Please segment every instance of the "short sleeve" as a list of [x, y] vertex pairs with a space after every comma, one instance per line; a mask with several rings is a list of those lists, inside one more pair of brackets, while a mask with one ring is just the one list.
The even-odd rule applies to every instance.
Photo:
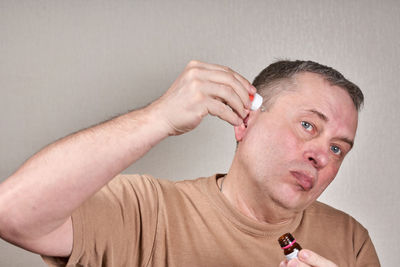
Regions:
[[379, 267], [381, 266], [379, 260], [379, 259], [374, 246], [370, 237], [367, 230], [365, 228], [365, 231], [363, 241], [360, 245], [360, 248], [356, 256], [356, 266], [361, 267]]
[[72, 253], [67, 262], [63, 259], [47, 257], [43, 257], [46, 263], [51, 266], [145, 266], [151, 255], [154, 243], [157, 221], [158, 200], [155, 179], [150, 176], [130, 175], [120, 175], [115, 178], [74, 212], [72, 216], [73, 230], [73, 248]]

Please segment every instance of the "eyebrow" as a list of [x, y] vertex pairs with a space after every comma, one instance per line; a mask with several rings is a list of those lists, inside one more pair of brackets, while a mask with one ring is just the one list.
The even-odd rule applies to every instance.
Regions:
[[338, 140], [348, 143], [350, 145], [350, 149], [352, 148], [354, 144], [353, 140], [350, 139], [345, 137], [341, 137], [336, 139], [338, 139]]
[[327, 116], [320, 112], [314, 109], [309, 109], [311, 110], [305, 110], [308, 112], [315, 114], [321, 119], [326, 122], [330, 121], [329, 120]]
[[[327, 116], [319, 111], [314, 109], [310, 109], [305, 111], [312, 113], [316, 115], [321, 119], [326, 122], [330, 121], [329, 120]], [[350, 150], [353, 146], [354, 145], [354, 141], [346, 137], [341, 137], [337, 138], [334, 139], [336, 139], [344, 142], [350, 145]]]

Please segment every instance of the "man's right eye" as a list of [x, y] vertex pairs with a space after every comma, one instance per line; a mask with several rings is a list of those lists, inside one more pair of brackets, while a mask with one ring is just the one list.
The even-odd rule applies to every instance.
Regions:
[[301, 121], [301, 123], [302, 127], [308, 131], [312, 132], [311, 131], [313, 130], [313, 126], [311, 125], [312, 124], [306, 121]]

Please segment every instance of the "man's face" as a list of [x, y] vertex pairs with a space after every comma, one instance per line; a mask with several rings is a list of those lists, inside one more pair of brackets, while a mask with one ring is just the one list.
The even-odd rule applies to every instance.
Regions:
[[331, 85], [317, 74], [309, 73], [301, 73], [295, 76], [294, 90], [283, 91], [273, 105], [265, 112], [257, 111], [250, 116], [247, 129], [239, 148], [241, 164], [257, 189], [257, 196], [267, 197], [285, 209], [300, 211], [316, 200], [319, 196], [335, 177], [346, 154], [350, 151], [357, 127], [358, 113], [350, 97], [346, 91], [339, 87]]

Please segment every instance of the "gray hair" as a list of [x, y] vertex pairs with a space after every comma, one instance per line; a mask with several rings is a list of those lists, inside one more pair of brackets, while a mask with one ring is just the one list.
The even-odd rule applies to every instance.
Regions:
[[264, 103], [269, 107], [277, 95], [284, 90], [289, 88], [289, 86], [292, 82], [294, 76], [299, 73], [306, 72], [316, 73], [321, 76], [332, 85], [339, 86], [347, 92], [351, 98], [357, 110], [359, 111], [363, 104], [364, 98], [363, 94], [359, 87], [347, 79], [338, 71], [330, 67], [311, 61], [302, 61], [298, 60], [294, 61], [284, 60], [280, 60], [270, 65], [260, 72], [260, 74], [254, 79], [253, 84], [264, 98]]

